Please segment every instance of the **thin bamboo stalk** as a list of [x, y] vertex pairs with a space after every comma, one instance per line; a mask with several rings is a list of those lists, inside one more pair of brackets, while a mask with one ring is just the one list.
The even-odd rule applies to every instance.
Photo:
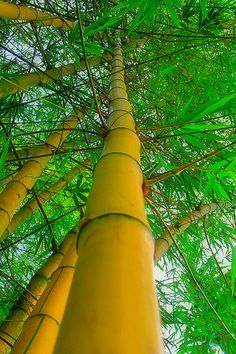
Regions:
[[48, 26], [52, 26], [56, 28], [60, 28], [66, 30], [70, 30], [74, 28], [75, 24], [73, 21], [68, 20], [61, 18], [57, 16], [53, 16], [49, 14], [30, 7], [9, 3], [5, 1], [0, 1], [0, 17], [2, 17], [16, 20], [20, 20], [33, 21], [40, 25]]
[[70, 245], [58, 268], [54, 271], [51, 281], [37, 303], [32, 313], [25, 323], [23, 330], [12, 351], [12, 354], [17, 354], [21, 353], [30, 354], [52, 354], [59, 328], [63, 315], [71, 284], [73, 278], [75, 265], [77, 258], [76, 243], [79, 230], [78, 228], [74, 228], [68, 235], [72, 240]]
[[10, 236], [14, 231], [26, 221], [30, 219], [33, 214], [38, 210], [39, 206], [43, 204], [52, 198], [56, 194], [60, 191], [64, 189], [77, 175], [87, 168], [86, 164], [88, 165], [89, 161], [88, 160], [84, 163], [74, 168], [61, 179], [46, 190], [39, 194], [37, 198], [35, 197], [28, 201], [13, 217], [11, 221], [6, 229], [2, 235], [1, 239], [3, 240]]
[[77, 354], [95, 354], [99, 353], [126, 354], [134, 353], [139, 354], [163, 354], [161, 335], [160, 320], [156, 296], [153, 269], [153, 260], [154, 244], [145, 212], [142, 187], [143, 183], [143, 177], [140, 165], [140, 142], [135, 130], [135, 125], [132, 114], [132, 109], [128, 100], [124, 78], [122, 50], [118, 47], [114, 52], [109, 98], [110, 98], [109, 117], [110, 130], [105, 138], [103, 153], [95, 168], [93, 184], [89, 197], [86, 211], [78, 241], [78, 248], [79, 256], [73, 281], [65, 313], [55, 349], [54, 354], [70, 353]]
[[[44, 148], [44, 157], [38, 157], [30, 160], [25, 163], [19, 171], [7, 185], [0, 195], [0, 240], [3, 233], [9, 225], [11, 220], [17, 209], [20, 205], [26, 196], [28, 192], [34, 185], [38, 178], [41, 174], [46, 164], [51, 158], [51, 153], [58, 148], [69, 134], [76, 126], [79, 118], [82, 118], [83, 114], [81, 111], [77, 113], [73, 113], [61, 126], [58, 130], [50, 135], [46, 141]], [[36, 149], [36, 151], [36, 157], [38, 154]]]
[[179, 235], [183, 233], [186, 229], [201, 218], [207, 215], [220, 208], [227, 208], [233, 205], [229, 202], [213, 202], [202, 206], [200, 208], [193, 211], [178, 220], [174, 226], [169, 226], [163, 233], [155, 242], [154, 262], [157, 263], [160, 259], [169, 249]]
[[[0, 98], [8, 96], [23, 90], [26, 91], [29, 89], [41, 84], [47, 84], [54, 81], [58, 80], [65, 76], [67, 76], [76, 72], [80, 72], [86, 70], [86, 65], [83, 59], [79, 64], [73, 63], [65, 65], [55, 68], [44, 71], [40, 71], [36, 72], [23, 74], [15, 77], [13, 79], [9, 79], [1, 77], [4, 81], [0, 82]], [[90, 67], [96, 66], [96, 65], [100, 64], [103, 59], [109, 59], [111, 54], [105, 54], [100, 57], [92, 57], [87, 59]]]
[[153, 178], [145, 180], [145, 186], [150, 186], [164, 180], [169, 178], [173, 176], [176, 176], [183, 172], [185, 170], [192, 167], [193, 166], [197, 163], [207, 159], [218, 154], [223, 151], [232, 146], [235, 145], [235, 142], [233, 142], [216, 150], [209, 152], [204, 155], [203, 156], [192, 161], [182, 165], [181, 166], [171, 170], [163, 173]]
[[14, 345], [22, 330], [24, 324], [27, 319], [32, 311], [35, 305], [50, 281], [52, 275], [56, 270], [60, 264], [65, 254], [68, 250], [72, 242], [72, 238], [71, 235], [68, 235], [63, 242], [58, 251], [50, 256], [46, 262], [37, 272], [33, 277], [27, 287], [27, 291], [22, 294], [10, 312], [6, 320], [1, 324], [0, 329], [0, 353], [5, 354], [9, 353], [9, 351]]
[[[35, 152], [37, 149], [38, 153], [42, 148], [42, 152], [43, 152], [44, 146], [44, 144], [40, 144], [42, 145], [38, 145], [27, 147], [23, 147], [20, 149], [16, 150], [17, 155], [12, 151], [8, 152], [6, 157], [6, 161], [9, 161], [16, 160], [17, 157], [20, 158], [25, 158], [25, 159], [34, 157], [35, 156]], [[60, 148], [60, 151], [67, 151], [74, 148], [77, 145], [73, 142], [66, 142], [62, 144]], [[39, 156], [41, 156], [43, 155], [41, 152]]]

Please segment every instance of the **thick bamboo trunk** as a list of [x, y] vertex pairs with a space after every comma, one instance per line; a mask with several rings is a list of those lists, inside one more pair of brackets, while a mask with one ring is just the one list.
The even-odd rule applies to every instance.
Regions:
[[[19, 91], [24, 90], [26, 91], [31, 88], [41, 84], [47, 84], [53, 81], [58, 80], [65, 76], [78, 72], [86, 70], [86, 64], [83, 59], [78, 65], [73, 63], [61, 66], [61, 67], [51, 69], [44, 71], [40, 71], [32, 73], [23, 74], [15, 77], [17, 78], [11, 79], [3, 78], [4, 81], [0, 82], [0, 98], [8, 96], [13, 94]], [[101, 57], [96, 57], [88, 58], [88, 64], [92, 67], [97, 65], [104, 59], [109, 59], [111, 54], [106, 54]]]
[[14, 306], [6, 320], [1, 324], [0, 329], [0, 354], [7, 354], [11, 348], [15, 343], [21, 332], [24, 324], [27, 319], [32, 311], [37, 301], [40, 297], [43, 292], [46, 288], [50, 280], [52, 275], [56, 270], [61, 262], [65, 254], [68, 250], [71, 244], [72, 240], [71, 234], [67, 236], [58, 251], [50, 256], [44, 265], [38, 271], [33, 277], [27, 287], [27, 291], [24, 292], [20, 297], [15, 306]]
[[85, 165], [80, 165], [74, 168], [67, 174], [61, 179], [45, 191], [39, 194], [37, 198], [35, 197], [28, 201], [13, 217], [7, 228], [2, 235], [1, 238], [3, 240], [7, 238], [10, 235], [20, 226], [26, 221], [30, 219], [32, 215], [36, 212], [40, 205], [44, 204], [47, 201], [60, 191], [64, 189], [79, 173], [86, 169], [86, 162], [88, 165], [88, 161], [85, 161]]
[[162, 347], [160, 320], [156, 295], [153, 268], [153, 259], [154, 245], [148, 221], [145, 214], [143, 192], [142, 193], [143, 178], [140, 166], [140, 142], [135, 130], [135, 125], [131, 111], [131, 106], [127, 98], [123, 67], [122, 50], [118, 47], [114, 52], [109, 99], [111, 100], [109, 112], [110, 130], [105, 138], [103, 153], [95, 168], [93, 185], [90, 194], [84, 220], [78, 241], [78, 249], [79, 255], [74, 278], [54, 354], [63, 354], [67, 353], [80, 354], [159, 354], [163, 352]]
[[53, 16], [47, 13], [45, 13], [36, 9], [20, 5], [12, 4], [4, 1], [0, 1], [0, 17], [19, 20], [33, 21], [40, 25], [48, 26], [52, 26], [57, 28], [61, 28], [65, 30], [70, 30], [74, 28], [75, 24], [74, 22], [61, 18], [57, 16]]
[[62, 261], [56, 271], [53, 273], [51, 281], [37, 303], [31, 315], [26, 321], [25, 325], [21, 334], [13, 349], [12, 354], [51, 354], [56, 340], [59, 328], [63, 315], [70, 288], [74, 273], [75, 264], [77, 259], [76, 242], [79, 229], [75, 228], [69, 234], [72, 241]]
[[157, 263], [160, 259], [168, 250], [174, 242], [177, 236], [184, 232], [188, 227], [201, 218], [220, 208], [226, 208], [232, 206], [232, 203], [228, 202], [214, 202], [201, 206], [200, 208], [193, 211], [178, 220], [178, 222], [173, 226], [168, 227], [159, 238], [155, 241], [155, 245], [154, 262]]
[[[50, 154], [61, 145], [70, 132], [76, 127], [79, 118], [80, 118], [84, 115], [80, 112], [74, 114], [66, 121], [65, 121], [59, 129], [51, 134], [46, 141], [44, 149], [44, 153], [45, 157], [36, 158], [26, 162], [19, 171], [8, 184], [5, 188], [0, 195], [0, 240], [3, 233], [7, 228], [11, 220], [17, 209], [20, 205], [26, 196], [28, 192], [34, 185], [37, 179], [41, 174], [46, 164], [51, 158]], [[35, 155], [38, 155], [37, 150]]]

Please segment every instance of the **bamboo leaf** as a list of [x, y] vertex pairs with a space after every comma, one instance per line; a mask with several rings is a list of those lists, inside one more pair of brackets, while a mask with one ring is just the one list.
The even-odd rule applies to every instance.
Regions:
[[213, 189], [215, 190], [216, 194], [220, 201], [221, 200], [230, 200], [230, 198], [226, 191], [220, 183], [216, 183], [215, 185], [214, 183]]
[[126, 1], [114, 6], [114, 9], [125, 9], [123, 8], [130, 10], [140, 5], [141, 3], [142, 5], [142, 1], [140, 0], [130, 0], [132, 1], [128, 0], [130, 1]]
[[160, 74], [163, 76], [169, 75], [170, 74], [176, 70], [178, 68], [174, 65], [172, 66], [171, 66], [162, 70], [160, 70]]
[[228, 128], [232, 128], [234, 127], [230, 125], [220, 124], [202, 124], [198, 123], [196, 124], [187, 124], [183, 126], [183, 129], [194, 130], [205, 130], [205, 129], [209, 130], [224, 129]]
[[206, 145], [200, 140], [195, 137], [188, 135], [190, 136], [185, 136], [184, 139], [186, 141], [192, 145], [199, 148], [204, 149], [206, 149]]
[[200, 0], [200, 7], [204, 18], [207, 18], [208, 17], [207, 10], [207, 0]]
[[181, 121], [189, 121], [193, 122], [211, 113], [212, 113], [221, 108], [227, 103], [235, 97], [235, 93], [234, 95], [229, 95], [219, 100], [215, 101], [211, 101], [201, 106], [194, 111], [190, 113], [185, 115], [185, 117], [184, 118], [182, 114], [181, 117], [182, 117]]
[[87, 42], [86, 44], [86, 48], [89, 54], [96, 56], [101, 56], [103, 52], [103, 49], [99, 43], [95, 42]]
[[79, 23], [77, 23], [72, 30], [69, 35], [69, 39], [70, 39], [72, 43], [76, 43], [81, 41], [80, 28], [80, 27]]
[[190, 106], [191, 102], [193, 98], [193, 96], [191, 96], [191, 97], [183, 107], [181, 111], [178, 116], [177, 121], [182, 119], [186, 113]]
[[178, 17], [172, 0], [166, 0], [166, 5], [169, 12], [172, 20], [173, 22], [176, 26], [180, 26], [180, 21]]

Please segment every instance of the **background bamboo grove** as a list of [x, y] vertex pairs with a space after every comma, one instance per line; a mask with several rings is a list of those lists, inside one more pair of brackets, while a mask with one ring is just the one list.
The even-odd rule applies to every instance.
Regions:
[[[236, 352], [236, 330], [235, 141], [236, 5], [232, 0], [208, 0], [46, 1], [0, 2], [0, 214], [0, 353], [53, 353], [53, 347], [59, 334], [54, 353], [115, 353], [114, 345], [118, 353], [162, 353], [158, 321], [157, 297], [160, 309], [164, 352], [172, 354], [203, 353], [223, 353], [232, 354]], [[115, 333], [114, 339], [107, 331], [107, 322], [110, 331]], [[115, 325], [126, 330], [119, 332]]]

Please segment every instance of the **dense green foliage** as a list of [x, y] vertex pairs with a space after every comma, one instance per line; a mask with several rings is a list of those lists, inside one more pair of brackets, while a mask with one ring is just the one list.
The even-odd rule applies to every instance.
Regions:
[[[185, 0], [71, 1], [39, 1], [32, 0], [23, 3], [77, 22], [75, 28], [69, 32], [22, 21], [0, 19], [1, 62], [0, 66], [1, 82], [8, 82], [25, 73], [43, 70], [74, 62], [79, 65], [82, 59], [112, 52], [116, 41], [120, 39], [123, 45], [126, 70], [126, 81], [129, 95], [142, 144], [142, 167], [146, 180], [205, 156], [203, 159], [186, 168], [180, 173], [153, 185], [148, 196], [147, 210], [154, 237], [158, 238], [165, 229], [165, 225], [173, 225], [182, 216], [204, 204], [214, 201], [232, 201], [232, 207], [220, 208], [191, 226], [183, 233], [157, 266], [157, 288], [161, 309], [166, 353], [213, 353], [217, 345], [228, 354], [236, 353], [236, 289], [234, 285], [236, 278], [235, 236], [235, 167], [234, 138], [236, 103], [235, 87], [236, 49], [236, 8], [233, 0]], [[85, 114], [75, 130], [67, 139], [71, 144], [55, 153], [27, 198], [31, 198], [57, 181], [73, 167], [87, 159], [91, 161], [92, 168], [86, 171], [42, 207], [32, 218], [1, 244], [0, 319], [3, 320], [31, 277], [81, 216], [92, 180], [92, 170], [100, 154], [108, 109], [109, 61], [104, 59], [101, 65], [65, 77], [60, 80], [6, 97], [1, 100], [0, 115], [0, 140], [2, 147], [0, 162], [0, 177], [2, 185], [8, 176], [17, 171], [27, 159], [19, 153], [23, 149], [42, 144], [50, 133], [76, 108], [84, 110]], [[210, 157], [205, 155], [215, 151]]]

